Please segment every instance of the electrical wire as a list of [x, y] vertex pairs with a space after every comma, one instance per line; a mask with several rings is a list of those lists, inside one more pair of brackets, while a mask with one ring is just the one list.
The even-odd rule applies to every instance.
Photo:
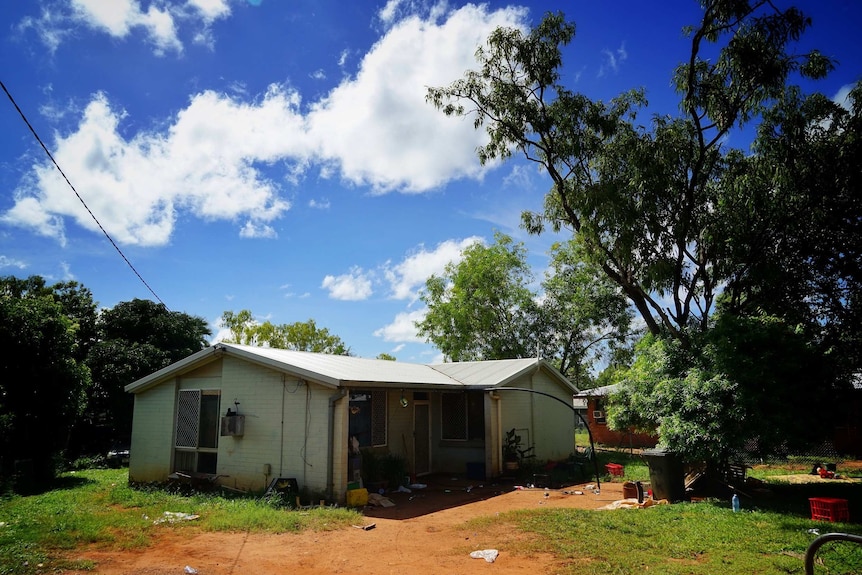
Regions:
[[1, 79], [0, 85], [12, 104], [15, 108], [35, 138], [75, 195], [90, 215], [104, 235], [129, 267], [157, 301], [165, 307], [167, 311], [171, 311], [165, 303], [159, 297], [134, 266], [111, 237], [88, 206], [59, 165], [23, 112]]

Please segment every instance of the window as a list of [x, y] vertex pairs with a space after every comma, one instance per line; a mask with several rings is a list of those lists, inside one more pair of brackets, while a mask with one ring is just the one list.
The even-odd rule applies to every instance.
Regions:
[[601, 425], [606, 425], [606, 417], [604, 411], [604, 403], [601, 399], [596, 399], [593, 412], [593, 418], [596, 424]]
[[349, 410], [349, 433], [351, 437], [356, 437], [361, 447], [382, 446], [387, 445], [387, 392], [383, 390], [357, 390], [350, 393]]
[[442, 440], [484, 440], [485, 436], [484, 407], [484, 394], [480, 391], [470, 391], [462, 393], [443, 393], [441, 404], [441, 418]]
[[178, 397], [175, 441], [174, 470], [179, 471], [209, 473], [216, 473], [219, 429], [220, 394], [219, 390], [180, 390]]

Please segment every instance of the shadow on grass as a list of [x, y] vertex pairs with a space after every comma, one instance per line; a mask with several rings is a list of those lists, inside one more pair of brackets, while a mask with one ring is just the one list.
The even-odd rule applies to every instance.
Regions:
[[762, 510], [803, 517], [810, 517], [810, 498], [821, 497], [844, 499], [848, 501], [851, 523], [862, 523], [862, 483], [839, 483], [817, 482], [819, 483], [797, 484], [771, 483], [767, 484], [767, 490], [754, 496], [748, 501], [751, 506]]
[[50, 491], [65, 490], [72, 490], [80, 488], [86, 485], [91, 485], [97, 483], [92, 479], [80, 476], [65, 474], [49, 480], [39, 481], [31, 480], [26, 482], [22, 481], [15, 482], [9, 481], [5, 482], [3, 489], [3, 493], [25, 496], [41, 495]]

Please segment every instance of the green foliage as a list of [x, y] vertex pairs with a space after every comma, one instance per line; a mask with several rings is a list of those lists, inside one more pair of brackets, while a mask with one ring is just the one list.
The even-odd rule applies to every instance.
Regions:
[[[630, 427], [647, 432], [659, 431], [660, 444], [690, 460], [724, 461], [754, 439], [761, 455], [803, 448], [822, 440], [828, 427], [815, 425], [800, 427], [797, 423], [810, 419], [812, 414], [830, 412], [831, 395], [810, 393], [824, 380], [829, 378], [828, 365], [802, 334], [780, 319], [768, 316], [747, 318], [719, 313], [712, 331], [692, 336], [693, 346], [684, 346], [680, 340], [648, 336], [637, 347], [637, 357], [631, 369], [620, 374], [621, 391], [612, 397], [608, 412], [610, 426], [621, 429]], [[782, 409], [765, 409], [766, 400]]]
[[[643, 91], [629, 90], [608, 102], [592, 100], [561, 85], [562, 47], [573, 39], [575, 27], [558, 14], [548, 14], [532, 31], [498, 28], [477, 53], [478, 67], [448, 86], [428, 89], [427, 100], [448, 115], [470, 115], [489, 140], [477, 153], [482, 163], [520, 153], [543, 168], [552, 182], [542, 213], [524, 213], [522, 222], [530, 232], [571, 229], [584, 250], [584, 258], [621, 289], [642, 318], [652, 338], [628, 376], [615, 364], [609, 376], [631, 380], [622, 402], [631, 407], [611, 422], [659, 429], [663, 442], [694, 456], [725, 457], [746, 439], [758, 440], [761, 450], [773, 450], [786, 438], [814, 439], [791, 433], [804, 418], [819, 413], [862, 365], [862, 267], [862, 204], [859, 171], [862, 82], [852, 88], [847, 110], [820, 94], [807, 95], [791, 84], [801, 78], [820, 78], [830, 71], [834, 63], [818, 51], [801, 52], [798, 43], [811, 21], [797, 9], [744, 0], [706, 0], [700, 23], [686, 30], [691, 42], [673, 76], [680, 109], [644, 120], [637, 114], [646, 101]], [[737, 133], [756, 126], [755, 154], [729, 146]], [[717, 308], [725, 319], [714, 320]], [[722, 346], [722, 336], [734, 343]], [[768, 402], [782, 409], [765, 409]]]
[[506, 432], [502, 446], [502, 454], [504, 461], [519, 461], [519, 453], [521, 438], [516, 432], [516, 428], [513, 428]]
[[[65, 446], [70, 428], [84, 409], [86, 399], [85, 392], [90, 383], [90, 372], [81, 360], [78, 336], [81, 325], [86, 323], [86, 310], [93, 306], [88, 292], [77, 288], [76, 284], [60, 284], [47, 288], [42, 279], [34, 277], [27, 280], [0, 278], [0, 346], [3, 350], [3, 358], [0, 363], [0, 451], [4, 454], [0, 476], [16, 476], [19, 488], [30, 489], [54, 476], [57, 457]], [[68, 315], [64, 306], [72, 309]]]
[[496, 233], [494, 245], [473, 244], [463, 251], [461, 263], [449, 262], [442, 276], [433, 276], [427, 280], [422, 299], [429, 308], [424, 319], [417, 323], [418, 334], [432, 342], [452, 361], [530, 357], [536, 354], [536, 335], [534, 327], [538, 317], [538, 307], [528, 286], [533, 279], [526, 261], [526, 249], [504, 234]]
[[231, 337], [224, 342], [248, 345], [267, 345], [273, 348], [339, 355], [350, 355], [350, 350], [339, 336], [331, 334], [327, 328], [318, 328], [313, 318], [305, 322], [276, 325], [268, 321], [258, 322], [249, 310], [242, 310], [237, 313], [226, 311], [222, 317], [222, 325], [230, 329]]
[[[790, 149], [773, 146], [764, 171], [757, 167], [758, 161], [727, 145], [729, 134], [791, 104], [786, 86], [798, 76], [820, 78], [833, 66], [820, 52], [798, 53], [795, 45], [811, 21], [794, 7], [781, 11], [771, 3], [728, 0], [703, 1], [703, 20], [689, 31], [692, 47], [672, 76], [680, 100], [678, 113], [655, 115], [648, 124], [636, 115], [646, 101], [643, 91], [631, 90], [608, 102], [594, 101], [561, 85], [562, 47], [573, 39], [575, 28], [560, 14], [549, 14], [530, 32], [507, 28], [496, 29], [477, 53], [478, 67], [448, 86], [428, 89], [427, 100], [448, 115], [472, 115], [476, 128], [486, 130], [489, 142], [477, 151], [481, 162], [510, 156], [515, 149], [544, 168], [552, 182], [542, 213], [524, 213], [524, 225], [531, 231], [571, 229], [580, 239], [591, 262], [624, 291], [654, 336], [663, 332], [677, 338], [708, 329], [717, 294], [728, 282], [742, 289], [751, 284], [740, 281], [752, 267], [770, 258], [749, 241], [744, 253], [732, 251], [746, 243], [748, 228], [738, 207], [753, 179], [772, 194], [759, 196], [777, 214], [789, 192], [816, 198], [820, 192], [813, 186], [793, 186], [795, 179], [787, 178], [788, 187], [771, 188], [767, 176], [789, 163], [789, 171], [809, 168], [825, 184], [834, 171], [847, 176], [841, 185], [848, 191], [858, 188], [859, 172], [852, 154], [823, 156], [825, 161], [806, 163]], [[816, 127], [817, 117], [809, 114], [801, 130], [775, 132], [803, 149], [811, 150], [807, 129]], [[849, 233], [858, 232], [860, 211], [856, 202], [849, 218], [833, 222]], [[811, 227], [797, 242], [800, 246], [812, 235], [823, 235], [823, 229]], [[761, 218], [756, 224], [770, 224], [781, 230], [786, 220]], [[807, 259], [807, 265], [820, 268], [821, 262]], [[855, 140], [855, 131], [844, 137]]]
[[422, 298], [429, 308], [423, 320], [417, 323], [419, 334], [433, 343], [452, 361], [534, 357], [537, 351], [579, 386], [589, 379], [588, 371], [595, 362], [625, 346], [631, 314], [619, 289], [585, 260], [583, 251], [576, 241], [555, 244], [551, 251], [552, 263], [539, 292], [530, 288], [533, 281], [523, 244], [515, 243], [511, 237], [497, 233], [493, 245], [475, 244], [465, 249], [459, 263], [450, 262], [442, 275], [429, 277]]
[[[90, 425], [79, 430], [80, 449], [85, 452], [104, 451], [111, 446], [105, 444], [105, 440], [120, 439], [128, 441], [131, 435], [133, 396], [125, 392], [124, 387], [134, 381], [195, 353], [208, 345], [206, 337], [211, 333], [204, 318], [168, 310], [164, 305], [147, 300], [135, 299], [104, 310], [98, 316], [97, 325], [98, 341], [90, 348], [86, 361], [93, 375], [93, 384], [88, 393], [87, 421]], [[107, 430], [108, 438], [86, 438], [96, 427]]]

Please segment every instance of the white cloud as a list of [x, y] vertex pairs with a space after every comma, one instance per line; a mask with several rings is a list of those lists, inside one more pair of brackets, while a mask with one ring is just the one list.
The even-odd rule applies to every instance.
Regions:
[[391, 24], [395, 18], [397, 10], [399, 5], [403, 3], [403, 0], [388, 0], [384, 6], [379, 13], [379, 17], [384, 24]]
[[[259, 103], [250, 106], [211, 92], [198, 94], [165, 133], [143, 132], [126, 141], [117, 129], [125, 113], [112, 110], [105, 96], [99, 94], [90, 102], [76, 131], [65, 137], [59, 136], [53, 154], [84, 200], [111, 236], [120, 243], [151, 246], [167, 244], [180, 209], [209, 220], [231, 220], [245, 216], [249, 220], [242, 232], [243, 237], [272, 237], [274, 231], [265, 227], [291, 207], [279, 194], [279, 186], [263, 177], [254, 166], [254, 162], [273, 162], [285, 157], [301, 158], [304, 153], [284, 134], [299, 130], [303, 119], [297, 115], [298, 96], [273, 87]], [[63, 218], [70, 217], [83, 227], [99, 232], [98, 227], [49, 161], [34, 166], [35, 175], [16, 190], [16, 205], [2, 216], [4, 222], [32, 228], [38, 233], [63, 240]]]
[[338, 66], [342, 68], [346, 65], [347, 60], [349, 56], [349, 51], [345, 49], [340, 54], [338, 61]]
[[15, 205], [8, 211], [0, 217], [0, 222], [25, 228], [30, 228], [40, 235], [56, 239], [61, 246], [65, 247], [66, 243], [65, 229], [62, 217], [50, 214], [45, 211], [37, 198], [29, 197], [23, 197], [16, 199]]
[[73, 17], [95, 29], [100, 29], [117, 38], [125, 38], [134, 28], [143, 27], [154, 44], [157, 55], [169, 51], [182, 52], [183, 47], [178, 37], [174, 17], [169, 7], [161, 9], [154, 5], [150, 5], [146, 12], [142, 12], [140, 3], [135, 0], [72, 0]]
[[64, 40], [68, 37], [72, 35], [72, 31], [66, 24], [68, 16], [61, 11], [51, 6], [44, 6], [38, 18], [30, 17], [26, 17], [18, 24], [17, 29], [22, 33], [32, 29], [39, 37], [42, 42], [48, 49], [52, 55]]
[[331, 207], [331, 203], [328, 199], [324, 199], [318, 200], [313, 199], [309, 200], [308, 205], [311, 208], [325, 210], [329, 209]]
[[345, 301], [360, 301], [368, 298], [373, 294], [372, 281], [372, 274], [364, 271], [361, 268], [355, 267], [349, 273], [338, 276], [327, 275], [323, 281], [321, 287], [328, 290], [330, 298]]
[[424, 339], [420, 338], [417, 334], [415, 323], [423, 320], [427, 312], [427, 308], [410, 312], [403, 312], [398, 314], [393, 322], [375, 331], [373, 335], [379, 337], [388, 342], [407, 342], [424, 343]]
[[[209, 220], [247, 220], [240, 234], [244, 237], [275, 237], [272, 222], [287, 211], [291, 204], [281, 196], [281, 182], [296, 185], [310, 165], [316, 165], [322, 177], [340, 177], [350, 184], [371, 186], [377, 191], [422, 192], [462, 177], [480, 178], [485, 170], [476, 159], [475, 148], [487, 139], [467, 118], [447, 118], [425, 101], [426, 87], [447, 85], [475, 65], [474, 50], [496, 26], [520, 26], [526, 17], [526, 9], [510, 8], [489, 12], [486, 6], [467, 5], [444, 15], [442, 5], [436, 5], [425, 20], [413, 15], [396, 22], [363, 59], [356, 78], [347, 78], [303, 115], [297, 92], [276, 84], [252, 101], [241, 92], [230, 95], [207, 91], [193, 95], [187, 107], [161, 123], [161, 129], [143, 129], [132, 135], [120, 127], [126, 112], [114, 109], [104, 94], [94, 94], [74, 132], [58, 135], [52, 153], [111, 236], [120, 243], [153, 246], [167, 244], [181, 213]], [[94, 232], [99, 229], [48, 161], [37, 164], [16, 191], [15, 204], [0, 219], [63, 241], [65, 217]], [[138, 0], [74, 0], [77, 11], [111, 34], [126, 34], [134, 26], [145, 25], [166, 50], [170, 46], [169, 15], [193, 12], [200, 18], [225, 17], [227, 4], [213, 0], [198, 0], [183, 6], [166, 2], [142, 12]], [[277, 180], [264, 175], [263, 166], [283, 169]]]
[[411, 192], [427, 191], [457, 177], [481, 177], [483, 169], [475, 158], [475, 148], [487, 140], [483, 132], [474, 130], [471, 118], [447, 118], [425, 101], [427, 87], [446, 85], [459, 78], [465, 70], [475, 67], [475, 50], [497, 26], [520, 26], [527, 14], [524, 9], [510, 8], [489, 12], [485, 6], [467, 5], [453, 12], [442, 22], [412, 16], [397, 22], [363, 59], [355, 79], [345, 81], [322, 100], [312, 105], [308, 118], [311, 137], [318, 143], [321, 157], [339, 165], [342, 178], [355, 185], [369, 185], [380, 191], [396, 190]]
[[418, 296], [418, 290], [422, 288], [428, 278], [432, 275], [440, 275], [449, 262], [457, 262], [461, 260], [463, 250], [476, 243], [483, 243], [483, 238], [476, 236], [472, 236], [459, 241], [453, 240], [448, 240], [439, 244], [434, 250], [428, 251], [424, 246], [420, 246], [417, 251], [409, 255], [400, 263], [394, 266], [385, 266], [384, 274], [391, 287], [391, 296], [395, 299], [408, 299], [414, 302]]
[[851, 110], [852, 104], [850, 96], [850, 93], [854, 86], [854, 84], [848, 84], [841, 87], [832, 99], [836, 103], [844, 108], [849, 111]]
[[8, 257], [4, 255], [0, 255], [0, 269], [11, 267], [21, 269], [25, 269], [28, 265], [23, 261]]
[[163, 55], [168, 52], [182, 54], [183, 44], [180, 38], [180, 27], [192, 26], [192, 36], [196, 43], [212, 45], [213, 41], [210, 28], [214, 21], [229, 16], [231, 12], [228, 0], [189, 0], [182, 2], [171, 0], [152, 2], [144, 10], [144, 3], [138, 0], [62, 0], [44, 5], [39, 18], [27, 17], [17, 25], [20, 30], [33, 29], [53, 53], [62, 42], [75, 35], [75, 28], [81, 25], [107, 34], [115, 38], [124, 39], [137, 30], [143, 30], [157, 55]]
[[249, 220], [241, 229], [239, 235], [243, 238], [265, 238], [270, 239], [277, 238], [277, 232], [271, 226]]
[[199, 13], [206, 23], [210, 23], [220, 18], [227, 17], [231, 12], [228, 0], [188, 0], [186, 3]]
[[614, 51], [607, 49], [602, 50], [603, 59], [603, 63], [600, 67], [598, 74], [599, 78], [603, 76], [609, 71], [617, 73], [621, 64], [627, 59], [628, 55], [623, 42], [619, 48]]

